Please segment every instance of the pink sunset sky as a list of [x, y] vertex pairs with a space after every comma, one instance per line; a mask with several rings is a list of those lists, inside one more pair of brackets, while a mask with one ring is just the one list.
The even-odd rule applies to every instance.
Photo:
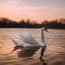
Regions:
[[43, 20], [52, 20], [58, 18], [56, 19], [60, 18], [64, 18], [65, 16], [65, 0], [0, 0], [0, 17], [6, 17], [10, 19], [19, 21], [19, 20], [23, 19], [27, 20], [28, 19], [35, 20], [39, 22]]

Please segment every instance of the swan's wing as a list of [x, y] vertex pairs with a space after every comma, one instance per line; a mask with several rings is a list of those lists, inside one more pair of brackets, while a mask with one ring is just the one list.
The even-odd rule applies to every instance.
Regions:
[[12, 40], [15, 45], [16, 45], [10, 53], [13, 53], [15, 50], [20, 49], [24, 47], [23, 45], [24, 44], [13, 39]]
[[20, 42], [13, 39], [12, 38], [13, 43], [17, 46], [23, 46], [23, 43]]
[[38, 44], [38, 41], [33, 37], [32, 37], [28, 38], [30, 37], [26, 38], [23, 37], [23, 41], [26, 43], [33, 44], [31, 45]]
[[33, 45], [36, 44], [38, 44], [37, 40], [35, 38], [31, 38], [26, 41], [25, 42]]
[[26, 31], [27, 32], [22, 32], [20, 35], [22, 40], [26, 43], [34, 44], [38, 43], [37, 40], [33, 37], [31, 33]]

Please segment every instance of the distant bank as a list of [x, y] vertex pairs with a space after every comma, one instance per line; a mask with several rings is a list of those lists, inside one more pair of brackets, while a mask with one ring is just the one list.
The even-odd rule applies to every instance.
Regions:
[[[58, 29], [65, 29], [65, 19], [56, 20], [48, 21], [47, 20], [42, 22], [41, 24], [36, 23], [32, 23], [29, 19], [26, 21], [22, 20], [18, 22], [17, 21], [13, 21], [9, 19], [5, 18], [0, 18], [0, 28], [41, 28], [46, 26], [47, 28]], [[35, 22], [35, 21], [34, 20], [34, 22]]]
[[32, 24], [34, 25], [30, 24], [19, 24], [21, 25], [17, 24], [19, 25], [10, 24], [6, 25], [5, 24], [1, 25], [0, 23], [0, 28], [41, 28], [46, 26], [47, 28], [56, 29], [65, 29], [65, 24], [61, 24], [53, 23], [49, 23], [45, 24]]

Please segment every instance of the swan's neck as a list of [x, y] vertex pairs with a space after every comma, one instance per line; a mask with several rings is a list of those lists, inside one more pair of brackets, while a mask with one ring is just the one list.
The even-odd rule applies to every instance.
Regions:
[[44, 32], [45, 31], [41, 30], [41, 41], [44, 42]]

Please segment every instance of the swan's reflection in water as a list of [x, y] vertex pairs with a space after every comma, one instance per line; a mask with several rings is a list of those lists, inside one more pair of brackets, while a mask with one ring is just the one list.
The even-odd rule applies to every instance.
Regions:
[[40, 61], [36, 63], [30, 64], [31, 65], [46, 65], [48, 64], [44, 61], [46, 60], [42, 61]]
[[43, 62], [40, 64], [44, 65], [46, 65], [48, 64], [44, 61], [46, 60], [40, 62]]
[[42, 65], [47, 65], [47, 63], [42, 63]]
[[[18, 59], [19, 57], [20, 61], [25, 63], [28, 62], [29, 64], [27, 65], [47, 65], [46, 61], [44, 60], [46, 59], [34, 58], [34, 56], [30, 57], [28, 57], [22, 58], [22, 53], [21, 52], [23, 51], [18, 51], [17, 55], [18, 53]], [[24, 55], [25, 55], [25, 54], [24, 53]], [[36, 61], [37, 61], [37, 62], [36, 63]]]

